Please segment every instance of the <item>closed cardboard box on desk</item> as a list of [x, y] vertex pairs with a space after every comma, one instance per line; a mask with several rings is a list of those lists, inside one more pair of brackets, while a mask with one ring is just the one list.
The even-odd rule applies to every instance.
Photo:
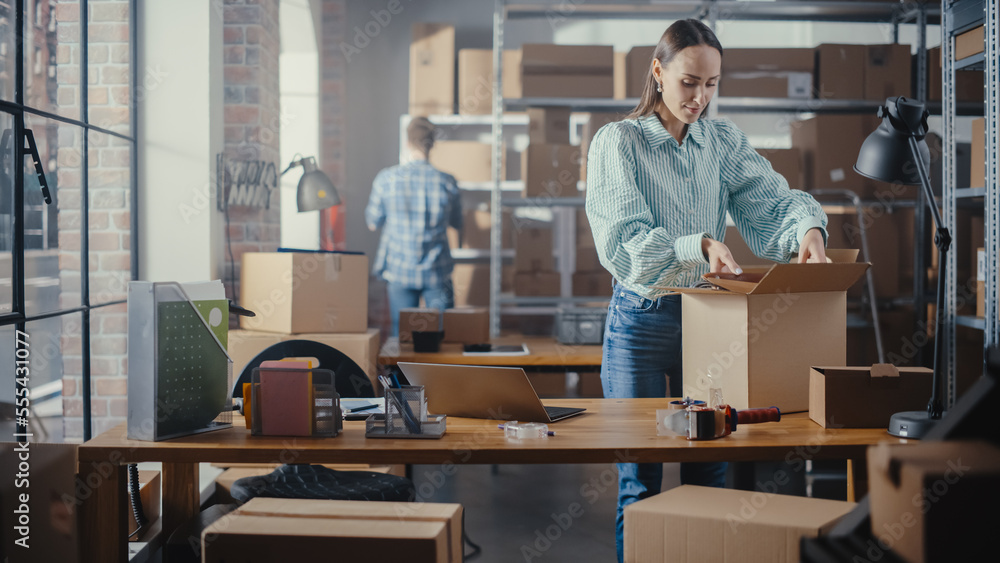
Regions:
[[364, 254], [342, 253], [275, 252], [271, 253], [245, 253], [242, 258], [241, 279], [241, 305], [255, 312], [256, 317], [240, 317], [240, 327], [244, 329], [283, 333], [315, 333], [346, 332], [363, 333], [367, 331], [369, 262]]
[[455, 29], [451, 25], [435, 23], [414, 23], [411, 27], [411, 36], [409, 78], [409, 114], [416, 115], [452, 114], [454, 110], [455, 64]]
[[522, 48], [521, 73], [522, 97], [579, 97], [612, 98], [614, 94], [613, 76], [614, 56], [613, 47], [600, 45], [584, 46], [544, 44], [523, 44]]
[[710, 278], [711, 283], [725, 289], [669, 288], [682, 293], [683, 366], [684, 396], [707, 401], [709, 388], [720, 386], [728, 403], [737, 409], [776, 406], [783, 412], [806, 411], [809, 407], [809, 372], [812, 365], [844, 365], [846, 357], [846, 290], [864, 274], [870, 264], [853, 262], [858, 252], [829, 250], [827, 255], [838, 263], [823, 264], [776, 264], [768, 268], [744, 268], [743, 281]]
[[826, 533], [845, 515], [856, 507], [854, 503], [750, 491], [683, 485], [627, 506], [624, 513], [625, 522], [624, 559], [626, 563], [681, 561], [689, 563], [767, 563], [799, 561], [800, 538], [818, 536]]
[[412, 331], [438, 331], [442, 330], [442, 314], [439, 309], [429, 308], [402, 308], [399, 313], [399, 334], [398, 338], [400, 342], [412, 342]]
[[925, 368], [896, 367], [890, 364], [877, 364], [870, 367], [814, 367], [810, 370], [809, 403], [810, 418], [824, 428], [888, 428], [890, 418], [895, 412], [924, 410], [932, 390], [932, 370]]
[[478, 344], [490, 342], [489, 329], [489, 309], [478, 307], [468, 307], [466, 308], [458, 308], [446, 309], [443, 314], [444, 342], [468, 344]]
[[911, 563], [990, 560], [988, 553], [995, 552], [996, 508], [1000, 503], [1000, 449], [991, 443], [980, 441], [929, 441], [910, 444], [881, 444], [869, 447], [867, 457], [871, 532], [881, 545], [891, 546], [892, 551]]

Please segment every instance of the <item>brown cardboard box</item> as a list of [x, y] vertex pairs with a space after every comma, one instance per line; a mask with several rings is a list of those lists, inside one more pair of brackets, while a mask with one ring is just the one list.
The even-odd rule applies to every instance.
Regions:
[[[215, 478], [215, 502], [221, 504], [235, 503], [231, 493], [232, 486], [234, 482], [245, 477], [251, 477], [271, 474], [280, 465], [276, 464], [240, 464], [233, 467], [226, 467], [224, 471]], [[326, 467], [342, 471], [368, 471], [405, 477], [405, 465], [384, 465], [374, 466], [366, 464], [322, 464]]]
[[804, 185], [804, 180], [801, 151], [795, 147], [788, 149], [757, 149], [757, 151], [769, 161], [773, 169], [784, 177], [787, 181], [790, 187], [794, 189], [803, 189]]
[[624, 99], [626, 96], [626, 85], [627, 87], [626, 77], [627, 53], [615, 51], [614, 54], [613, 79], [614, 80], [613, 87], [614, 88], [613, 95], [613, 99]]
[[836, 263], [822, 264], [774, 264], [767, 270], [744, 268], [744, 277], [758, 274], [759, 282], [711, 279], [712, 283], [726, 289], [673, 288], [682, 294], [683, 365], [684, 395], [707, 401], [710, 387], [722, 387], [729, 404], [738, 409], [775, 405], [784, 412], [806, 411], [809, 407], [809, 371], [812, 365], [844, 365], [846, 357], [846, 290], [863, 275], [870, 264], [847, 262], [856, 258], [856, 252], [830, 250], [827, 255]]
[[864, 76], [865, 86], [865, 99], [883, 101], [887, 98], [898, 96], [911, 96], [911, 59], [910, 46], [906, 44], [890, 44], [886, 45], [867, 45]]
[[562, 398], [567, 396], [566, 376], [566, 372], [529, 372], [528, 378], [534, 390], [539, 397], [550, 398]]
[[856, 192], [864, 198], [875, 192], [882, 184], [864, 177], [854, 171], [859, 149], [868, 135], [878, 127], [879, 121], [875, 115], [820, 115], [807, 120], [791, 123], [792, 145], [802, 151], [805, 168], [805, 186], [807, 190], [818, 189], [848, 189]]
[[[984, 73], [980, 70], [963, 70], [955, 73], [955, 93], [957, 101], [975, 101], [982, 102], [984, 98]], [[943, 83], [940, 47], [935, 47], [927, 50], [927, 75], [928, 79], [927, 98], [931, 101], [942, 101], [942, 87]]]
[[[296, 499], [255, 498], [237, 509], [237, 514], [249, 516], [284, 517], [303, 519], [320, 519], [335, 520], [337, 524], [329, 523], [334, 526], [349, 520], [367, 521], [374, 522], [384, 520], [403, 522], [434, 522], [444, 524], [446, 528], [446, 556], [444, 560], [453, 563], [462, 562], [462, 535], [463, 507], [458, 504], [425, 502], [419, 503], [351, 501]], [[372, 559], [370, 555], [365, 559]]]
[[[471, 115], [484, 115], [492, 113], [493, 72], [493, 51], [489, 49], [461, 49], [458, 54], [458, 108], [460, 114]], [[504, 50], [502, 57], [503, 63], [503, 98], [521, 98], [520, 77], [520, 50]]]
[[515, 239], [515, 269], [519, 272], [548, 271], [553, 270], [555, 266], [555, 260], [553, 254], [553, 234], [551, 228], [523, 228], [517, 232]]
[[985, 276], [984, 278], [986, 259], [984, 248], [977, 248], [976, 277], [976, 316], [980, 318], [985, 318]]
[[815, 57], [814, 50], [809, 48], [734, 48], [725, 50], [725, 55], [722, 60], [722, 73], [726, 78], [732, 72], [749, 71], [772, 72], [792, 71], [812, 74], [815, 66]]
[[478, 344], [490, 342], [489, 325], [489, 309], [480, 307], [461, 308], [445, 309], [443, 317], [444, 333], [444, 342], [450, 342], [466, 344]]
[[338, 253], [274, 252], [251, 252], [243, 254], [241, 272], [241, 305], [255, 312], [256, 317], [240, 317], [240, 327], [244, 329], [283, 333], [335, 333], [346, 332], [363, 333], [367, 331], [369, 262], [367, 256], [360, 254]]
[[492, 167], [493, 147], [489, 144], [472, 141], [438, 141], [433, 146], [429, 154], [429, 161], [432, 166], [455, 177], [456, 181], [463, 182], [492, 182]]
[[580, 178], [581, 150], [579, 146], [552, 144], [530, 144], [522, 154], [521, 160], [523, 185], [522, 197], [575, 197], [579, 195], [577, 184]]
[[687, 485], [683, 485], [629, 505], [625, 510], [624, 560], [628, 563], [639, 563], [655, 561], [684, 561], [690, 563], [715, 563], [799, 561], [799, 539], [825, 534], [845, 515], [855, 507], [854, 503], [767, 493]]
[[653, 54], [655, 50], [655, 45], [653, 46], [641, 46], [633, 47], [626, 56], [625, 71], [625, 98], [637, 98], [641, 97], [643, 88], [646, 82], [647, 76], [651, 71], [651, 66]]
[[887, 428], [891, 417], [895, 412], [920, 410], [925, 409], [932, 390], [932, 370], [920, 367], [913, 368], [897, 367], [890, 364], [876, 364], [870, 367], [812, 367], [810, 372], [809, 395], [809, 417], [824, 428]]
[[[491, 241], [491, 225], [492, 221], [491, 212], [486, 205], [472, 209], [465, 209], [463, 216], [463, 234], [461, 248], [489, 250]], [[511, 210], [505, 209], [501, 211], [502, 221], [502, 228], [501, 232], [503, 248], [513, 248], [514, 230]], [[457, 232], [453, 235], [455, 239], [452, 243], [452, 248], [457, 248]]]
[[412, 331], [437, 331], [442, 330], [442, 315], [440, 310], [432, 308], [402, 308], [399, 313], [399, 342], [412, 342]]
[[[575, 251], [575, 270], [578, 272], [594, 272], [604, 269], [600, 263], [597, 251], [593, 246], [577, 245]], [[589, 236], [588, 232], [577, 236]]]
[[560, 273], [551, 271], [537, 271], [533, 272], [516, 272], [514, 276], [514, 294], [517, 296], [555, 297], [560, 295], [561, 289]]
[[401, 521], [393, 517], [378, 520], [366, 519], [340, 519], [332, 526], [329, 518], [307, 518], [292, 516], [256, 516], [235, 511], [224, 516], [205, 529], [202, 535], [202, 562], [207, 563], [224, 563], [234, 561], [253, 561], [257, 563], [282, 563], [290, 561], [323, 560], [335, 552], [338, 558], [363, 560], [372, 558], [374, 552], [387, 561], [421, 561], [437, 563], [449, 563], [448, 525], [440, 521]]
[[546, 144], [569, 145], [570, 111], [568, 107], [536, 107], [527, 109], [529, 121], [529, 143]]
[[416, 115], [453, 114], [454, 109], [455, 65], [455, 31], [453, 25], [433, 23], [414, 23], [411, 27], [411, 36], [409, 78], [409, 114]]
[[871, 532], [881, 546], [891, 547], [894, 553], [912, 563], [939, 561], [983, 561], [983, 555], [992, 551], [996, 532], [996, 516], [987, 516], [1000, 501], [1000, 450], [993, 444], [982, 441], [924, 441], [911, 444], [880, 444], [868, 448], [868, 468]]
[[600, 128], [609, 123], [617, 121], [621, 119], [621, 114], [609, 112], [593, 112], [588, 115], [588, 119], [584, 122], [581, 135], [581, 156], [580, 179], [585, 182], [586, 180], [587, 155], [589, 150], [589, 146], [594, 136]]
[[[159, 518], [160, 514], [161, 485], [160, 472], [155, 470], [140, 470], [138, 475], [140, 490], [140, 499], [147, 522], [146, 529]], [[131, 516], [128, 520], [128, 532], [130, 541], [138, 541], [143, 538], [141, 534], [133, 535], [137, 528], [136, 520]], [[130, 500], [127, 495], [124, 501], [126, 505], [126, 510], [130, 515], [133, 514]]]
[[972, 120], [971, 166], [970, 173], [970, 187], [976, 187], [980, 188], [985, 187], [985, 117]]
[[579, 97], [612, 98], [614, 93], [614, 82], [613, 75], [614, 59], [613, 48], [609, 46], [579, 46], [544, 44], [524, 44], [521, 49], [522, 89], [522, 97]]
[[816, 47], [816, 97], [827, 99], [851, 99], [856, 100], [863, 99], [865, 94], [864, 79], [864, 72], [866, 56], [865, 45], [823, 44]]
[[[362, 368], [374, 385], [377, 377], [377, 360], [380, 343], [380, 331], [376, 328], [370, 328], [364, 333], [321, 333], [287, 334], [266, 333], [242, 330], [233, 330], [229, 332], [228, 343], [228, 352], [233, 361], [234, 376], [238, 377], [253, 358], [268, 347], [282, 341], [297, 339], [309, 340], [325, 344], [343, 353]], [[323, 368], [329, 366], [317, 366]]]
[[958, 61], [976, 54], [981, 53], [985, 50], [985, 37], [984, 26], [980, 26], [956, 37], [955, 41], [954, 60]]
[[488, 306], [490, 302], [490, 266], [486, 264], [459, 263], [454, 266], [452, 274], [452, 280], [455, 303], [456, 307], [471, 306]]
[[598, 271], [577, 271], [572, 274], [572, 292], [573, 296], [578, 296], [611, 297], [612, 291], [613, 276], [608, 272], [604, 270]]

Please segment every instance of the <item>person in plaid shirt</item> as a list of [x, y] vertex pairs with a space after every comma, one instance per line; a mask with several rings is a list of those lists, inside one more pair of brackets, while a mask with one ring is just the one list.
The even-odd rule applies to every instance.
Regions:
[[408, 145], [411, 157], [408, 162], [382, 170], [375, 178], [365, 215], [368, 228], [373, 231], [381, 227], [383, 231], [373, 269], [375, 274], [387, 281], [392, 323], [392, 336], [399, 336], [399, 311], [404, 308], [417, 307], [422, 297], [426, 306], [443, 310], [454, 306], [451, 278], [453, 263], [447, 238], [447, 226], [462, 231], [462, 209], [459, 189], [454, 177], [435, 168], [427, 160], [434, 143], [434, 126], [427, 118], [413, 118], [407, 129]]

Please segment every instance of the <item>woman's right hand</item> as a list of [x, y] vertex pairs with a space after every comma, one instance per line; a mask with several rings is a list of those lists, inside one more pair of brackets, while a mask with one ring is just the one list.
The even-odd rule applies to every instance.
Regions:
[[710, 266], [710, 272], [730, 272], [738, 275], [742, 274], [742, 270], [733, 257], [730, 251], [726, 245], [716, 240], [705, 237], [702, 241], [702, 250], [709, 262]]

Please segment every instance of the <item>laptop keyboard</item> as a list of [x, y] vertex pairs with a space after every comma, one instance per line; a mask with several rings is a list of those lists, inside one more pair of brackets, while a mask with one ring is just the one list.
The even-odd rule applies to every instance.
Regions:
[[545, 406], [544, 408], [550, 418], [554, 420], [560, 417], [582, 411], [583, 409], [576, 407], [561, 407]]

